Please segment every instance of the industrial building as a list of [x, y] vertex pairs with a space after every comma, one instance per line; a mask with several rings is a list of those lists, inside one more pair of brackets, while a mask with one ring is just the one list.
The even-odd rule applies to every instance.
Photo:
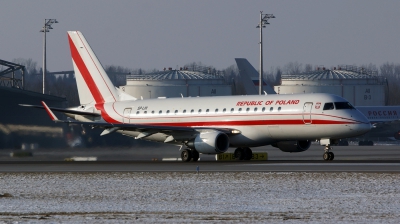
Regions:
[[281, 85], [273, 87], [278, 94], [316, 93], [329, 93], [341, 96], [346, 99], [355, 106], [385, 106], [387, 103], [388, 84], [385, 78], [377, 75], [377, 71], [374, 71], [354, 66], [345, 65], [328, 69], [321, 67], [317, 67], [314, 71], [291, 75], [282, 75]]
[[126, 81], [126, 85], [119, 87], [124, 91], [130, 95], [139, 99], [141, 98], [145, 99], [163, 97], [171, 98], [174, 97], [220, 96], [232, 95], [232, 86], [226, 82], [222, 73], [211, 69], [197, 68], [189, 70], [186, 68], [182, 68], [174, 70], [171, 67], [158, 72], [140, 75], [128, 75]]

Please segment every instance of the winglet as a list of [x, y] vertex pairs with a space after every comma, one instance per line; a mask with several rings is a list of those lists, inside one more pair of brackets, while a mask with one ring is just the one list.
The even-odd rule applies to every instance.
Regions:
[[46, 111], [50, 117], [52, 121], [57, 121], [59, 120], [55, 115], [46, 104], [44, 101], [41, 101], [42, 104]]

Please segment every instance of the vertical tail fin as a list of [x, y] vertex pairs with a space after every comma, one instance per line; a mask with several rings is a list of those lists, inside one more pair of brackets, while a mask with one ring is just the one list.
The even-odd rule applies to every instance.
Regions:
[[[259, 72], [249, 63], [247, 59], [243, 58], [235, 58], [244, 87], [247, 95], [257, 95], [259, 94], [258, 89], [256, 86], [260, 85], [259, 80]], [[264, 92], [265, 90], [267, 94], [276, 94], [276, 93], [272, 87], [268, 85], [264, 80], [263, 86]]]
[[68, 36], [74, 70], [78, 89], [79, 97], [81, 105], [92, 103], [101, 103], [118, 101], [119, 97], [118, 91], [107, 75], [104, 69], [81, 32], [77, 31], [68, 31]]

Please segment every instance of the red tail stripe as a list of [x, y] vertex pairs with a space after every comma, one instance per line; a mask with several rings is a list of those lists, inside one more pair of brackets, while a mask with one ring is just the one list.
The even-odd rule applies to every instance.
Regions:
[[[100, 71], [96, 63], [94, 63], [94, 60], [91, 54], [89, 54], [89, 56], [91, 59], [99, 74], [99, 75], [102, 79], [105, 84], [105, 85], [110, 93], [114, 100], [115, 101], [117, 101], [116, 98], [110, 88], [111, 88], [107, 83], [103, 75]], [[81, 37], [78, 32], [77, 35], [81, 41], [82, 42], [83, 42]], [[82, 45], [85, 47], [86, 51], [88, 51], [86, 45]]]
[[77, 49], [70, 36], [68, 35], [71, 53], [72, 58], [83, 77], [90, 91], [96, 102], [97, 103], [104, 103], [105, 101], [100, 92], [88, 69], [82, 59]]

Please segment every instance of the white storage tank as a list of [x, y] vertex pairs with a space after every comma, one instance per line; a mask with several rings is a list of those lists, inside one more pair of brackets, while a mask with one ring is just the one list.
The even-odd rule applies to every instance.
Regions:
[[175, 97], [220, 96], [232, 95], [232, 86], [225, 82], [224, 76], [220, 73], [215, 71], [212, 73], [206, 73], [199, 71], [191, 71], [184, 69], [174, 70], [170, 69], [166, 69], [163, 71], [141, 75], [133, 75], [127, 76], [127, 82], [125, 86], [121, 86], [120, 88], [127, 93], [139, 99], [141, 98], [145, 99], [163, 97], [171, 98]]
[[278, 94], [311, 93], [329, 93], [339, 95], [346, 99], [355, 106], [385, 106], [387, 101], [387, 82], [385, 78], [377, 75], [377, 71], [373, 71], [354, 66], [345, 66], [340, 66], [329, 69], [319, 67], [314, 71], [303, 73], [296, 75], [282, 75], [281, 85], [273, 87]]

